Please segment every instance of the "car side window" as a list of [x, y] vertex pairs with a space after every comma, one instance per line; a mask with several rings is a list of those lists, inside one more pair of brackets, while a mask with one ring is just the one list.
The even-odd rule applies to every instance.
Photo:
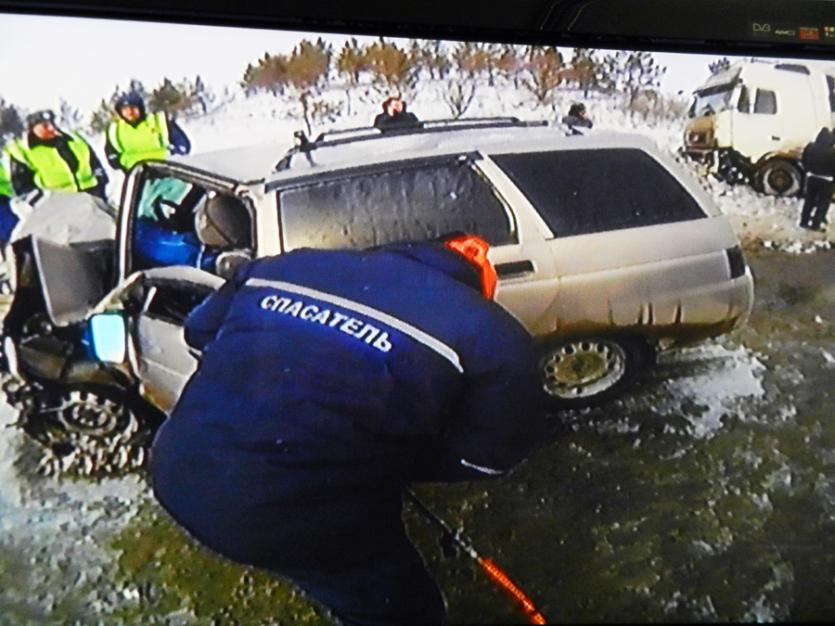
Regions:
[[776, 114], [777, 110], [776, 95], [774, 91], [759, 89], [757, 89], [756, 97], [754, 107], [754, 113], [763, 114]]
[[219, 193], [192, 182], [151, 170], [146, 173], [141, 180], [131, 218], [130, 231], [130, 260], [129, 271], [133, 271], [165, 266], [182, 265], [196, 267], [215, 274], [220, 273], [219, 260], [224, 253], [232, 251], [251, 252], [253, 239], [251, 213], [244, 201], [231, 195]]
[[494, 155], [490, 156], [519, 188], [539, 212], [557, 238], [701, 218], [706, 215], [687, 190], [659, 163], [648, 154], [638, 149], [583, 149]]
[[361, 248], [401, 240], [424, 240], [451, 231], [473, 232], [483, 236], [492, 246], [515, 242], [515, 233], [504, 206], [491, 187], [464, 159], [405, 166], [395, 169], [352, 175], [279, 190], [278, 196], [283, 244], [286, 251], [302, 247], [325, 248]]

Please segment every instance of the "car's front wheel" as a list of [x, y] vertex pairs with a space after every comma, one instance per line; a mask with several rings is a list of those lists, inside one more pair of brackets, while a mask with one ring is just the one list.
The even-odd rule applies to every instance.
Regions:
[[136, 469], [143, 465], [150, 440], [162, 417], [121, 392], [98, 386], [84, 385], [58, 389], [45, 389], [37, 385], [13, 381], [6, 389], [8, 398], [21, 411], [17, 424], [40, 445], [39, 470], [46, 475], [66, 474], [83, 476], [116, 474]]
[[584, 337], [554, 340], [546, 344], [539, 365], [544, 390], [553, 405], [559, 408], [577, 407], [595, 404], [615, 396], [634, 382], [645, 368], [652, 363], [654, 351], [643, 339], [624, 336]]

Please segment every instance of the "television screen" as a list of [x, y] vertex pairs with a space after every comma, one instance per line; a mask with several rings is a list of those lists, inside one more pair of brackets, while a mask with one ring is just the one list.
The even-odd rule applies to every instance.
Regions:
[[[344, 436], [374, 442], [374, 456], [420, 432], [419, 422], [457, 406], [435, 389], [433, 358], [466, 374], [510, 356], [510, 339], [480, 335], [466, 310], [447, 315], [452, 293], [415, 306], [426, 323], [393, 321], [398, 297], [367, 287], [377, 303], [265, 278], [249, 278], [262, 310], [306, 338], [314, 326], [332, 332], [333, 352], [282, 338], [305, 373], [287, 383], [291, 366], [257, 339], [238, 346], [205, 397], [180, 403], [225, 333], [196, 348], [182, 328], [201, 302], [217, 303], [256, 261], [302, 250], [358, 250], [472, 232], [490, 247], [477, 279], [483, 294], [493, 288], [505, 322], [531, 335], [536, 352], [534, 392], [514, 397], [502, 378], [472, 375], [463, 394], [483, 384], [497, 394], [469, 412], [514, 426], [547, 405], [544, 430], [530, 451], [498, 471], [464, 459], [461, 464], [491, 480], [416, 480], [402, 513], [407, 533], [444, 597], [449, 623], [589, 622], [822, 620], [832, 616], [835, 567], [835, 426], [830, 419], [835, 358], [835, 232], [827, 215], [835, 172], [835, 63], [825, 60], [412, 38], [3, 13], [0, 43], [0, 209], [2, 344], [0, 355], [0, 624], [325, 624], [359, 601], [377, 538], [346, 534], [340, 520], [377, 529], [379, 511], [347, 487], [276, 501], [270, 485], [242, 480], [233, 498], [214, 477], [216, 511], [193, 522], [170, 510], [197, 492], [177, 484], [180, 468], [228, 479], [237, 463], [213, 452], [218, 441], [235, 441], [247, 455], [261, 454], [276, 392], [306, 398], [282, 404], [275, 417], [334, 447], [323, 472], [348, 467], [331, 423], [352, 424]], [[368, 541], [368, 559], [322, 579], [238, 555], [272, 535], [231, 502], [294, 508], [325, 562], [348, 560]], [[153, 470], [178, 495], [160, 504], [151, 483], [152, 442], [176, 406], [212, 416], [222, 401], [244, 420], [211, 445], [184, 433], [165, 450], [182, 450], [177, 471]], [[372, 587], [381, 597], [406, 574], [395, 553], [379, 562]], [[463, 359], [436, 335], [466, 329], [477, 358]], [[412, 280], [394, 266], [379, 268], [393, 289], [429, 289], [430, 279]], [[248, 393], [236, 364], [246, 357], [266, 372], [256, 393]], [[493, 421], [464, 434], [475, 460], [481, 453]], [[372, 361], [393, 368], [385, 389], [363, 373]], [[421, 343], [419, 359], [396, 362], [397, 341]], [[301, 460], [289, 473], [306, 485], [321, 479]], [[377, 410], [387, 421], [359, 427], [352, 421]], [[331, 518], [315, 522], [330, 498], [341, 503]], [[347, 289], [337, 270], [316, 279]], [[320, 401], [316, 419], [305, 421], [311, 397]], [[397, 596], [422, 598], [417, 582]], [[346, 400], [346, 389], [365, 389], [365, 398]], [[227, 432], [195, 417], [207, 432]], [[340, 591], [318, 592], [338, 578]], [[344, 356], [359, 346], [372, 356]]]

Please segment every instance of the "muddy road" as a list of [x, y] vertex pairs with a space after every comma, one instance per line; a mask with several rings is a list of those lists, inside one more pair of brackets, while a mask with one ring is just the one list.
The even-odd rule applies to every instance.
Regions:
[[[627, 396], [600, 408], [550, 416], [548, 441], [510, 476], [494, 482], [416, 488], [426, 503], [467, 534], [484, 554], [494, 557], [534, 599], [545, 614], [556, 622], [797, 621], [835, 619], [835, 251], [798, 255], [764, 251], [749, 257], [757, 283], [757, 303], [747, 326], [718, 341], [664, 356], [658, 367]], [[228, 625], [326, 624], [324, 614], [279, 581], [222, 560], [196, 546], [172, 524], [154, 502], [141, 475], [97, 481], [44, 478], [34, 472], [35, 447], [10, 425], [16, 417], [9, 407], [0, 407], [0, 626], [48, 625]], [[443, 557], [435, 532], [407, 506], [405, 517], [409, 530], [447, 596], [450, 623], [522, 623], [522, 615], [461, 556]]]

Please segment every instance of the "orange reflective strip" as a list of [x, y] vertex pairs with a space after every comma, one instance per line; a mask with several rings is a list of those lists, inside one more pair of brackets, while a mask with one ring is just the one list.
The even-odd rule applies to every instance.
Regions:
[[478, 563], [490, 577], [509, 593], [521, 606], [532, 624], [546, 624], [547, 622], [544, 617], [537, 609], [528, 596], [491, 560], [487, 558], [479, 557]]

